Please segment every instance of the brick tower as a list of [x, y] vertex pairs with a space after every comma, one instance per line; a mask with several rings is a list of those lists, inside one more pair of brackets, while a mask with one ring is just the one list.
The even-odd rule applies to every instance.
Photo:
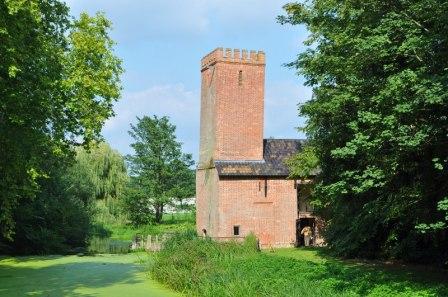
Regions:
[[200, 149], [197, 176], [197, 227], [200, 234], [204, 228], [210, 236], [216, 237], [221, 233], [218, 227], [220, 206], [225, 201], [219, 201], [219, 177], [215, 169], [214, 160], [263, 160], [263, 126], [264, 102], [265, 54], [261, 52], [232, 49], [217, 48], [201, 60], [201, 112], [200, 135]]
[[262, 51], [244, 51], [218, 48], [204, 57], [201, 62], [201, 112], [199, 161], [196, 176], [196, 220], [197, 232], [217, 240], [240, 239], [253, 232], [257, 237], [261, 247], [294, 245], [297, 235], [296, 223], [298, 218], [297, 203], [297, 190], [296, 183], [288, 178], [289, 172], [283, 161], [302, 147], [299, 140], [263, 139], [265, 56]]
[[202, 83], [201, 92], [201, 122], [199, 168], [210, 168], [214, 160], [262, 160], [263, 154], [263, 124], [265, 57], [264, 53], [252, 51], [248, 54], [246, 50], [236, 50], [218, 48], [204, 57], [201, 62]]

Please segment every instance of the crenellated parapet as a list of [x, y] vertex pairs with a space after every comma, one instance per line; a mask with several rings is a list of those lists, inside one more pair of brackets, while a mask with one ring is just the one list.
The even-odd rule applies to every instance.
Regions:
[[265, 65], [265, 53], [262, 51], [258, 51], [252, 50], [248, 51], [244, 49], [240, 51], [240, 49], [218, 48], [213, 51], [205, 56], [201, 61], [201, 71], [208, 67], [213, 65], [218, 62], [238, 63], [243, 64], [248, 64]]

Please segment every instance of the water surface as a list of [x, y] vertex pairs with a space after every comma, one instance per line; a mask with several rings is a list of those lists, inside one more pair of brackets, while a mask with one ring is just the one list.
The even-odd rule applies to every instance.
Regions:
[[86, 256], [82, 257], [77, 256], [19, 257], [0, 257], [0, 296], [45, 296], [58, 297], [62, 296], [79, 297], [97, 297], [102, 296], [115, 297], [174, 297], [179, 295], [165, 288], [155, 281], [150, 279], [146, 272], [144, 263], [148, 261], [148, 255], [143, 253], [135, 254]]

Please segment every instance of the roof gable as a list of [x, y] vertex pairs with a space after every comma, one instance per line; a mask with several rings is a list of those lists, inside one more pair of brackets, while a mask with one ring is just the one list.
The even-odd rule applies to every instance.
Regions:
[[217, 160], [214, 162], [218, 172], [219, 176], [260, 176], [283, 177], [287, 177], [289, 174], [289, 170], [285, 163], [286, 159], [300, 151], [306, 140], [286, 139], [264, 139], [263, 144], [263, 160], [249, 160], [245, 161], [223, 160]]

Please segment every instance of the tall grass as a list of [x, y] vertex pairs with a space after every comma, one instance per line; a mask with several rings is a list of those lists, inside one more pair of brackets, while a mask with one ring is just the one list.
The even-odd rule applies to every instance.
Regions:
[[88, 249], [88, 253], [93, 254], [122, 254], [130, 252], [130, 246], [131, 242], [127, 241], [115, 240], [107, 238], [94, 237], [90, 239]]
[[157, 254], [151, 269], [152, 277], [176, 290], [184, 292], [189, 296], [245, 296], [302, 296], [306, 297], [361, 296], [448, 296], [448, 286], [439, 282], [419, 279], [409, 275], [409, 271], [391, 272], [375, 267], [354, 265], [332, 259], [326, 259], [309, 261], [305, 259], [283, 256], [274, 252], [257, 252], [255, 239], [252, 235], [242, 244], [234, 242], [220, 243], [199, 238], [192, 231], [172, 237], [165, 245], [161, 252]]
[[[223, 270], [223, 266], [238, 258], [245, 257], [249, 257], [257, 254], [257, 245], [255, 237], [251, 236], [246, 239], [242, 245], [235, 242], [229, 242], [218, 244], [208, 239], [198, 238], [193, 230], [181, 234], [178, 234], [166, 242], [162, 250], [157, 254], [151, 270], [155, 278], [173, 289], [198, 293], [202, 290], [204, 284], [203, 280], [207, 279], [211, 280], [218, 279]], [[222, 265], [215, 265], [218, 263]]]

